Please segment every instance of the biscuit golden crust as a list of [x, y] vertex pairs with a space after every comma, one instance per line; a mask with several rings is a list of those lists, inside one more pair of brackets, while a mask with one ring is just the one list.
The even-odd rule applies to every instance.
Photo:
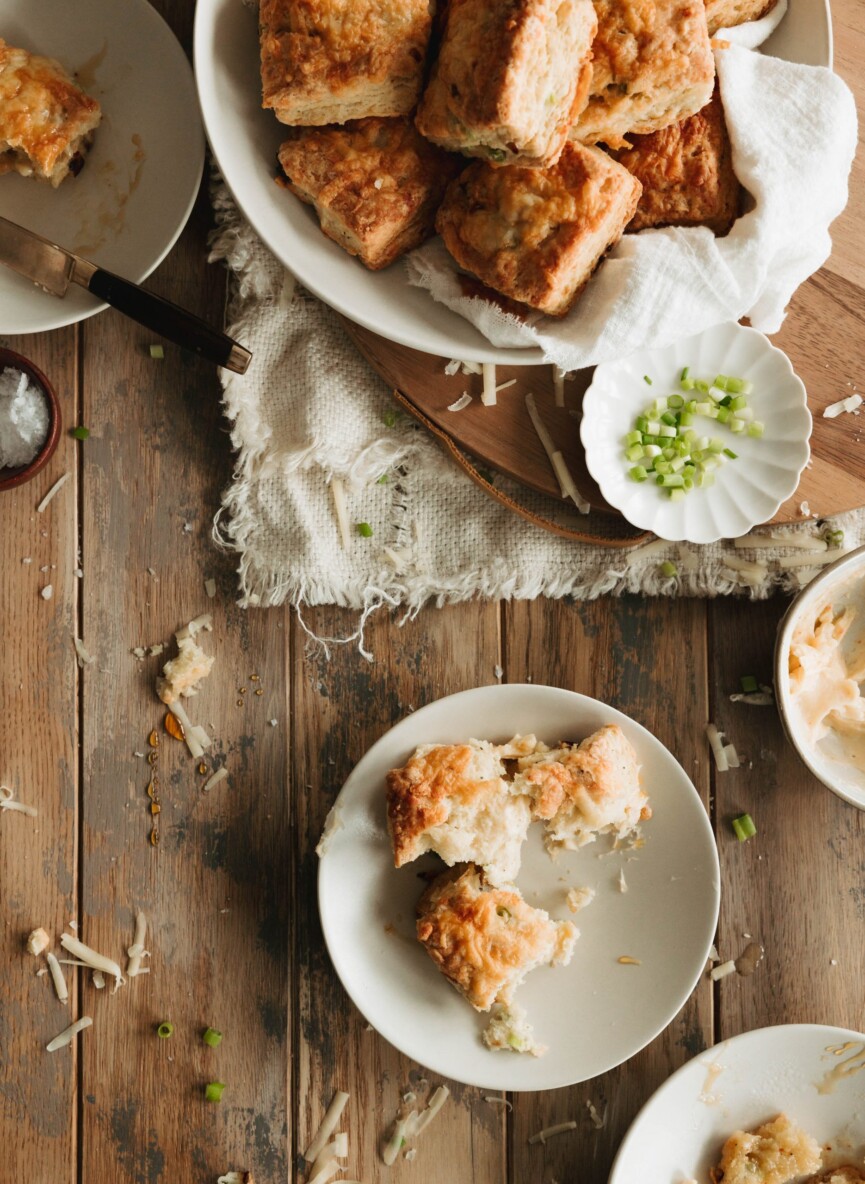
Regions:
[[733, 170], [731, 149], [719, 93], [716, 89], [711, 102], [694, 116], [648, 136], [633, 137], [632, 147], [616, 152], [616, 158], [642, 183], [642, 192], [636, 213], [627, 230], [636, 231], [652, 227], [706, 225], [718, 235], [725, 235], [736, 218], [740, 186]]
[[648, 134], [690, 116], [703, 107], [711, 97], [715, 70], [703, 0], [595, 0], [599, 29], [593, 45], [593, 77], [588, 103], [571, 130], [571, 137], [586, 143], [604, 142], [612, 147], [620, 147], [629, 133]]
[[706, 0], [706, 10], [709, 33], [713, 36], [720, 28], [729, 28], [750, 21], [759, 19], [769, 14], [776, 6], [778, 0]]
[[373, 270], [381, 269], [434, 233], [434, 218], [447, 184], [461, 166], [459, 158], [451, 157], [423, 139], [407, 119], [368, 118], [337, 127], [299, 129], [280, 147], [279, 158], [289, 188], [302, 200], [315, 206], [323, 232]]
[[14, 171], [26, 176], [35, 175], [57, 187], [70, 173], [75, 174], [80, 170], [89, 141], [101, 118], [100, 104], [80, 90], [60, 62], [9, 45], [0, 38], [0, 173]]
[[280, 122], [296, 125], [321, 125], [377, 115], [386, 116], [407, 114], [417, 104], [432, 21], [430, 0], [260, 0], [260, 36], [263, 107], [273, 109]]
[[618, 725], [606, 725], [577, 745], [563, 744], [557, 748], [521, 759], [514, 785], [532, 798], [534, 816], [546, 821], [546, 842], [548, 849], [575, 849], [592, 841], [602, 832], [624, 837], [652, 815], [648, 799], [641, 785], [636, 752]]
[[540, 965], [566, 965], [570, 958], [579, 932], [569, 921], [554, 922], [545, 911], [528, 905], [516, 890], [493, 888], [486, 885], [476, 868], [469, 866], [466, 870], [455, 869], [438, 877], [423, 895], [418, 905], [417, 936], [439, 969], [458, 991], [479, 1011], [488, 1011], [494, 1003], [509, 1004], [515, 990], [529, 971]]
[[849, 1164], [831, 1169], [810, 1180], [808, 1184], [862, 1184], [865, 1180], [865, 1175], [861, 1169]]
[[788, 1184], [803, 1175], [817, 1171], [821, 1165], [820, 1149], [817, 1143], [786, 1116], [782, 1114], [751, 1132], [735, 1131], [724, 1144], [720, 1164], [710, 1173], [713, 1184], [752, 1184], [756, 1179], [762, 1184]]
[[591, 73], [591, 45], [598, 25], [592, 0], [451, 0], [441, 49], [417, 115], [417, 126], [423, 135], [446, 148], [500, 164], [526, 164], [538, 167], [555, 163], [566, 140], [568, 130], [587, 100]]
[[636, 210], [641, 185], [630, 173], [601, 150], [569, 142], [556, 165], [545, 170], [516, 167], [497, 170], [482, 162], [473, 162], [449, 188], [435, 223], [449, 251], [460, 265], [506, 297], [556, 317], [566, 314], [605, 252], [616, 243]]
[[528, 798], [514, 792], [503, 778], [502, 750], [482, 741], [458, 745], [429, 745], [418, 748], [406, 765], [387, 774], [387, 825], [393, 842], [395, 867], [399, 867], [432, 850], [449, 865], [470, 861], [482, 866], [493, 883], [510, 882], [519, 871], [521, 848], [532, 817]]

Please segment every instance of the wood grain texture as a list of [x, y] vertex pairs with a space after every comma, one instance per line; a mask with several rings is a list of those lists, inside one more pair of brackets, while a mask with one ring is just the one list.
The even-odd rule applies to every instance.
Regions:
[[[298, 1136], [296, 1151], [303, 1152], [336, 1088], [351, 1093], [344, 1125], [350, 1136], [349, 1175], [368, 1184], [386, 1181], [396, 1184], [503, 1184], [505, 1177], [504, 1111], [482, 1100], [487, 1092], [448, 1082], [453, 1095], [418, 1146], [416, 1158], [385, 1168], [380, 1157], [381, 1140], [395, 1116], [403, 1093], [411, 1088], [422, 1101], [440, 1081], [403, 1056], [368, 1028], [341, 988], [323, 946], [315, 889], [317, 857], [314, 853], [328, 810], [352, 767], [375, 740], [411, 710], [458, 690], [496, 681], [494, 670], [499, 661], [498, 610], [494, 604], [470, 604], [423, 612], [422, 619], [397, 628], [395, 620], [380, 612], [367, 626], [366, 643], [376, 660], [370, 665], [353, 645], [333, 648], [330, 661], [308, 644], [306, 635], [295, 625], [292, 677], [294, 734], [301, 740], [294, 748], [296, 868], [294, 933], [298, 990], [297, 1076]], [[334, 609], [316, 609], [304, 612], [307, 625], [322, 637], [344, 637], [356, 629], [356, 614]]]
[[826, 265], [829, 270], [861, 289], [865, 287], [865, 258], [862, 251], [862, 228], [865, 223], [865, 155], [861, 150], [861, 127], [863, 94], [862, 65], [865, 60], [865, 9], [859, 0], [831, 0], [832, 23], [834, 34], [834, 70], [851, 88], [857, 100], [860, 120], [860, 145], [851, 171], [849, 200], [848, 204], [831, 228], [833, 247], [832, 255]]
[[[44, 1046], [77, 1016], [78, 1000], [73, 981], [67, 1005], [59, 1003], [48, 976], [35, 977], [45, 962], [23, 952], [27, 934], [40, 925], [54, 938], [68, 920], [78, 917], [77, 869], [77, 665], [71, 637], [77, 630], [77, 493], [76, 443], [64, 431], [52, 460], [31, 482], [0, 494], [0, 619], [2, 623], [3, 657], [0, 678], [0, 782], [14, 789], [18, 799], [39, 809], [38, 818], [0, 811], [0, 897], [3, 913], [0, 941], [0, 1128], [3, 1139], [3, 1176], [26, 1180], [38, 1160], [46, 1178], [62, 1184], [76, 1180], [76, 1112], [78, 1047], [48, 1055]], [[65, 425], [75, 423], [77, 411], [75, 329], [67, 329], [47, 337], [14, 337], [1, 342], [36, 363], [56, 389]], [[65, 471], [72, 476], [41, 515], [35, 509], [44, 494]], [[54, 596], [46, 601], [39, 593], [50, 583]]]
[[[589, 694], [630, 715], [654, 733], [679, 760], [709, 807], [708, 754], [701, 739], [707, 716], [706, 604], [698, 601], [650, 601], [627, 597], [591, 602], [516, 602], [505, 609], [506, 675], [508, 681], [546, 683]], [[583, 1184], [604, 1184], [620, 1140], [641, 1105], [675, 1068], [713, 1043], [712, 993], [709, 982], [702, 981], [671, 1025], [641, 1053], [621, 1067], [581, 1085], [549, 1093], [512, 1095], [511, 1180], [544, 1182], [578, 1180]], [[542, 1127], [573, 1118], [578, 1128], [541, 1146], [530, 1146], [527, 1139]], [[605, 1117], [604, 1129], [596, 1130], [588, 1115], [587, 1100]], [[651, 823], [646, 826], [646, 841], [651, 843]]]

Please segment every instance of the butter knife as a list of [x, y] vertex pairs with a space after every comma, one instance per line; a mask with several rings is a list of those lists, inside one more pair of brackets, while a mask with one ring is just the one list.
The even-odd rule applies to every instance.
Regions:
[[188, 311], [0, 216], [0, 262], [55, 296], [64, 297], [71, 282], [75, 283], [127, 316], [169, 340], [220, 366], [240, 374], [246, 371], [252, 356], [251, 352]]

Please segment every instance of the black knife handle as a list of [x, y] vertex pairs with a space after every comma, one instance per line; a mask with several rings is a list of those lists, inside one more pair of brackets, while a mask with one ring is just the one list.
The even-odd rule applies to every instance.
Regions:
[[122, 313], [176, 344], [236, 373], [245, 373], [252, 356], [250, 352], [226, 335], [213, 329], [198, 317], [174, 304], [108, 271], [97, 268], [89, 279], [89, 291]]

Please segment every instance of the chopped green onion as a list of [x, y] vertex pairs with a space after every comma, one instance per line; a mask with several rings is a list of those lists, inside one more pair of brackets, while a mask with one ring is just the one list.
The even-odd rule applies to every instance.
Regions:
[[730, 404], [732, 410], [737, 411], [747, 407], [747, 401], [743, 395], [737, 395], [731, 399]]
[[221, 1042], [223, 1037], [221, 1032], [208, 1026], [202, 1037], [204, 1043], [213, 1048], [218, 1047]]
[[642, 433], [649, 433], [649, 422], [647, 418], [643, 416], [638, 416], [635, 423], [636, 430]]
[[738, 841], [745, 841], [757, 834], [757, 829], [749, 813], [745, 813], [737, 817], [732, 820], [732, 827]]
[[220, 1102], [224, 1089], [226, 1088], [224, 1083], [216, 1082], [206, 1083], [205, 1090], [205, 1101], [217, 1103]]
[[644, 450], [642, 444], [633, 444], [625, 450], [625, 456], [627, 460], [633, 462], [641, 459], [644, 454]]
[[643, 375], [643, 379], [645, 383], [651, 386], [652, 384], [652, 379], [647, 375]]
[[690, 370], [689, 366], [685, 366], [681, 372], [680, 378], [680, 382], [685, 382], [689, 378]]
[[387, 410], [382, 417], [385, 426], [391, 428], [395, 426], [397, 421], [397, 413], [392, 410]]
[[679, 426], [690, 426], [693, 422], [693, 413], [683, 410], [679, 416]]
[[747, 431], [747, 436], [754, 438], [761, 438], [764, 433], [764, 423], [755, 420], [748, 424]]
[[694, 383], [695, 388], [702, 393], [708, 393], [709, 389], [709, 384], [703, 380], [697, 379]]
[[740, 682], [741, 688], [744, 693], [751, 693], [756, 691], [760, 688], [758, 682], [755, 676], [751, 675], [745, 675], [740, 678]]
[[373, 533], [372, 527], [367, 522], [361, 522], [356, 524], [356, 529], [359, 535], [366, 538], [372, 537]]
[[726, 388], [730, 393], [746, 395], [752, 393], [752, 383], [744, 379], [733, 377], [728, 377]]
[[89, 437], [89, 429], [83, 426], [77, 426], [72, 429], [71, 434], [75, 439], [84, 440]]
[[642, 482], [647, 481], [648, 473], [645, 467], [641, 465], [637, 465], [628, 470], [628, 475], [631, 480], [638, 482]]
[[729, 448], [725, 447], [723, 450], [724, 455], [731, 459], [738, 459], [738, 454], [733, 451]]
[[642, 432], [635, 430], [627, 434], [624, 439], [626, 446], [642, 443]]
[[166, 1039], [172, 1036], [174, 1029], [174, 1025], [168, 1021], [164, 1021], [157, 1027], [157, 1035], [161, 1038]]
[[667, 403], [669, 407], [677, 410], [683, 408], [685, 401], [681, 395], [673, 394], [668, 397]]
[[160, 360], [164, 358], [164, 347], [160, 344], [151, 344], [149, 347], [149, 352], [152, 359]]
[[376, 483], [381, 485], [388, 483], [389, 479], [389, 475], [387, 473], [383, 473], [379, 478]]
[[680, 385], [682, 390], [687, 391], [692, 391], [695, 387], [695, 381], [689, 378], [681, 379]]
[[678, 571], [675, 565], [669, 561], [664, 561], [660, 566], [660, 571], [663, 576], [671, 578], [678, 576]]
[[726, 391], [727, 389], [728, 377], [722, 374], [718, 374], [713, 381], [712, 386], [720, 390]]
[[682, 500], [686, 495], [684, 488], [672, 488], [667, 491], [670, 500], [675, 501]]
[[823, 535], [830, 549], [838, 548], [842, 546], [844, 541], [844, 531], [840, 529], [830, 529]]

